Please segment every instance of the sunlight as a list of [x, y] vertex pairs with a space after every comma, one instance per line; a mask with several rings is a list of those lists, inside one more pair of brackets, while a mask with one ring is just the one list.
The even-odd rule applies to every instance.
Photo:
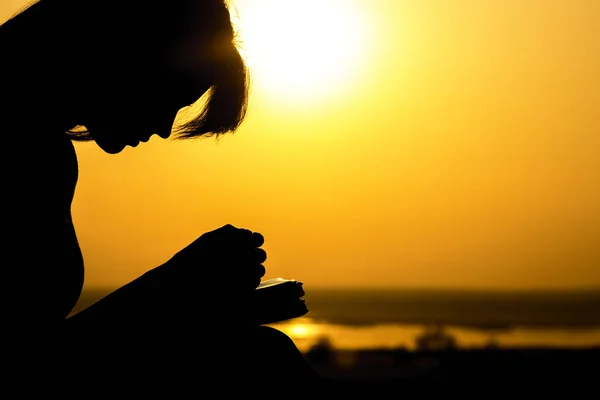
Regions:
[[311, 331], [309, 327], [305, 325], [303, 325], [297, 324], [299, 325], [295, 325], [291, 326], [289, 330], [291, 335], [295, 337], [305, 337], [310, 335]]
[[301, 100], [308, 98], [323, 97], [330, 94], [339, 95], [338, 89], [351, 78], [356, 75], [361, 60], [364, 56], [364, 45], [366, 32], [364, 19], [356, 2], [349, 0], [313, 0], [297, 1], [263, 0], [248, 1], [238, 0], [236, 4], [239, 19], [236, 24], [240, 30], [241, 47], [254, 76], [254, 81], [261, 89], [278, 96], [284, 95]]
[[312, 319], [305, 317], [296, 318], [293, 322], [286, 321], [286, 322], [272, 324], [274, 325], [272, 326], [284, 332], [294, 339], [301, 339], [317, 337], [320, 333], [319, 327]]

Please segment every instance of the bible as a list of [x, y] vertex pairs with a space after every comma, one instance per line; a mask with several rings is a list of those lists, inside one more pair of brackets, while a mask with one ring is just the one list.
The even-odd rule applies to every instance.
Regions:
[[299, 317], [304, 315], [309, 311], [305, 303], [304, 295], [303, 282], [291, 279], [275, 278], [261, 282], [255, 290], [255, 306], [257, 322], [261, 325], [279, 322]]

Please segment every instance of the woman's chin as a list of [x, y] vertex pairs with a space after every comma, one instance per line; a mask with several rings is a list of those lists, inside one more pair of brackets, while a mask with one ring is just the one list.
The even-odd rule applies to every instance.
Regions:
[[96, 144], [105, 152], [109, 154], [117, 154], [121, 152], [126, 146], [126, 144], [110, 143], [103, 143], [96, 140]]

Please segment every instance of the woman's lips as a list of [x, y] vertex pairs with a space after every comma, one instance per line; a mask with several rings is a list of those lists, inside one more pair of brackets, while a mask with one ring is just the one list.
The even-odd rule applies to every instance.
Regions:
[[133, 139], [128, 145], [132, 147], [135, 147], [141, 142], [145, 143], [148, 142], [152, 135], [149, 135], [149, 136], [139, 139]]

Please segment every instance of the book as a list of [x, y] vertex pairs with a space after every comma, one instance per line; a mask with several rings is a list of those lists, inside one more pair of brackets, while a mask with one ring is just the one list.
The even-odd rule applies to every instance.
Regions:
[[274, 278], [261, 282], [255, 290], [255, 301], [257, 322], [261, 325], [279, 322], [299, 317], [304, 315], [309, 311], [305, 303], [303, 282], [291, 279], [278, 278]]

